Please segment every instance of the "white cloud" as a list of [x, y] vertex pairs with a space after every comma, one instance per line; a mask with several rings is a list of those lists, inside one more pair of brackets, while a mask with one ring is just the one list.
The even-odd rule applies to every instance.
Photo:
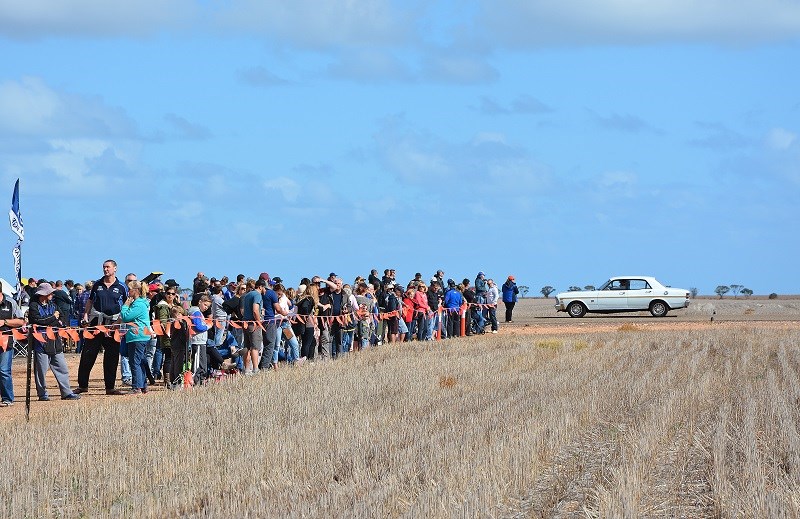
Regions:
[[315, 0], [296, 0], [288, 2], [281, 0], [242, 0], [237, 2], [217, 1], [212, 3], [210, 9], [214, 14], [215, 22], [225, 30], [247, 31], [305, 48], [324, 48], [332, 45], [347, 46], [368, 44], [373, 45], [390, 45], [407, 38], [412, 19], [410, 11], [395, 9], [391, 0], [330, 0], [322, 2]]
[[164, 28], [185, 26], [198, 15], [198, 8], [193, 0], [140, 0], [136, 2], [105, 0], [71, 0], [67, 2], [54, 2], [46, 0], [27, 0], [23, 2], [14, 1], [0, 2], [0, 34], [14, 38], [27, 39], [48, 36], [78, 35], [99, 37], [138, 36], [156, 33]]
[[342, 54], [337, 62], [329, 67], [328, 72], [331, 76], [359, 81], [375, 82], [394, 81], [406, 81], [411, 79], [412, 75], [404, 63], [391, 53], [382, 50], [371, 48], [363, 48], [356, 51], [349, 51]]
[[788, 150], [797, 140], [798, 135], [782, 128], [773, 128], [767, 135], [766, 142], [769, 147], [775, 150]]
[[120, 108], [108, 106], [98, 97], [82, 96], [53, 90], [38, 77], [24, 77], [18, 81], [11, 80], [0, 83], [0, 134], [21, 136], [56, 137], [105, 137], [136, 138], [138, 133], [136, 125]]
[[480, 0], [482, 13], [478, 18], [484, 20], [491, 35], [511, 46], [533, 46], [603, 44], [643, 44], [666, 42], [707, 42], [736, 44], [796, 38], [800, 33], [800, 4], [783, 0], [710, 0], [702, 2], [690, 0], [565, 0], [558, 2], [543, 0]]
[[301, 192], [301, 186], [294, 180], [287, 177], [274, 177], [263, 182], [263, 187], [269, 192], [277, 192], [288, 202], [293, 203], [297, 200]]

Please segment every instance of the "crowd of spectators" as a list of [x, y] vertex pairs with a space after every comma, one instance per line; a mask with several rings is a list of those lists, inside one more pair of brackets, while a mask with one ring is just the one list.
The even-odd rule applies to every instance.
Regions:
[[[49, 366], [57, 378], [62, 399], [76, 399], [89, 389], [90, 372], [102, 350], [105, 394], [145, 393], [158, 380], [172, 388], [201, 383], [229, 372], [250, 376], [263, 371], [339, 357], [392, 342], [427, 341], [498, 331], [497, 304], [503, 300], [506, 309], [505, 322], [511, 322], [518, 291], [513, 276], [509, 276], [501, 287], [480, 271], [474, 281], [446, 279], [441, 269], [426, 282], [420, 272], [408, 283], [399, 282], [393, 269], [385, 269], [381, 278], [375, 269], [367, 277], [357, 276], [351, 285], [332, 272], [326, 277], [302, 277], [295, 287], [288, 287], [284, 280], [264, 272], [252, 279], [240, 273], [234, 281], [225, 276], [209, 278], [199, 271], [188, 291], [172, 279], [145, 279], [144, 283], [131, 273], [120, 282], [115, 260], [103, 262], [103, 278], [83, 284], [29, 279], [20, 303], [30, 308], [27, 324], [13, 301], [0, 299], [0, 331], [27, 325], [30, 343], [35, 351], [36, 383], [39, 400], [49, 400], [43, 376]], [[61, 326], [104, 331], [88, 335], [76, 334], [75, 348], [80, 354], [76, 389], [70, 390], [61, 334], [44, 337], [42, 329]], [[0, 358], [0, 383], [3, 405], [12, 405], [14, 398], [11, 377], [11, 347]], [[126, 392], [116, 387], [118, 366], [123, 384], [131, 387]], [[118, 334], [108, 332], [116, 327]]]

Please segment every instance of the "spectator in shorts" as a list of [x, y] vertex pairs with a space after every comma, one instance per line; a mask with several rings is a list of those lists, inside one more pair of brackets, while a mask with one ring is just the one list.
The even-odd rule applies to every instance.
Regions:
[[263, 296], [266, 291], [266, 280], [260, 279], [256, 282], [253, 290], [244, 295], [241, 305], [244, 322], [243, 325], [244, 347], [246, 351], [244, 358], [244, 371], [245, 375], [250, 375], [258, 372], [259, 358], [263, 349], [263, 337], [262, 330], [259, 324], [263, 317]]

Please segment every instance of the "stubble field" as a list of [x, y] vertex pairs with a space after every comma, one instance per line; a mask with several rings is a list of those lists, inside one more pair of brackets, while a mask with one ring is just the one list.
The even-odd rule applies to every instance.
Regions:
[[[639, 314], [623, 317], [592, 316], [577, 321], [554, 313], [546, 300], [520, 302], [514, 325], [503, 328], [500, 334], [433, 343], [413, 343], [354, 354], [345, 359], [231, 381], [185, 392], [154, 391], [143, 397], [106, 397], [91, 393], [79, 402], [34, 402], [30, 423], [25, 422], [18, 390], [18, 405], [2, 411], [0, 453], [6, 471], [0, 481], [4, 517], [342, 517], [800, 517], [800, 349], [800, 301], [713, 301], [715, 321], [699, 306], [658, 320]], [[92, 376], [102, 377], [99, 363]]]

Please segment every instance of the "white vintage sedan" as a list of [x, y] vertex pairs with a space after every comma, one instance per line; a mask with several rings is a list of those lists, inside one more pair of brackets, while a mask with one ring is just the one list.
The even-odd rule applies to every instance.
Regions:
[[556, 297], [555, 307], [559, 312], [565, 311], [572, 317], [582, 317], [587, 313], [609, 313], [642, 311], [649, 310], [654, 317], [663, 317], [671, 310], [684, 308], [688, 307], [690, 294], [688, 290], [668, 287], [663, 285], [654, 278], [647, 276], [621, 276], [611, 278], [597, 290], [572, 291], [559, 293]]

